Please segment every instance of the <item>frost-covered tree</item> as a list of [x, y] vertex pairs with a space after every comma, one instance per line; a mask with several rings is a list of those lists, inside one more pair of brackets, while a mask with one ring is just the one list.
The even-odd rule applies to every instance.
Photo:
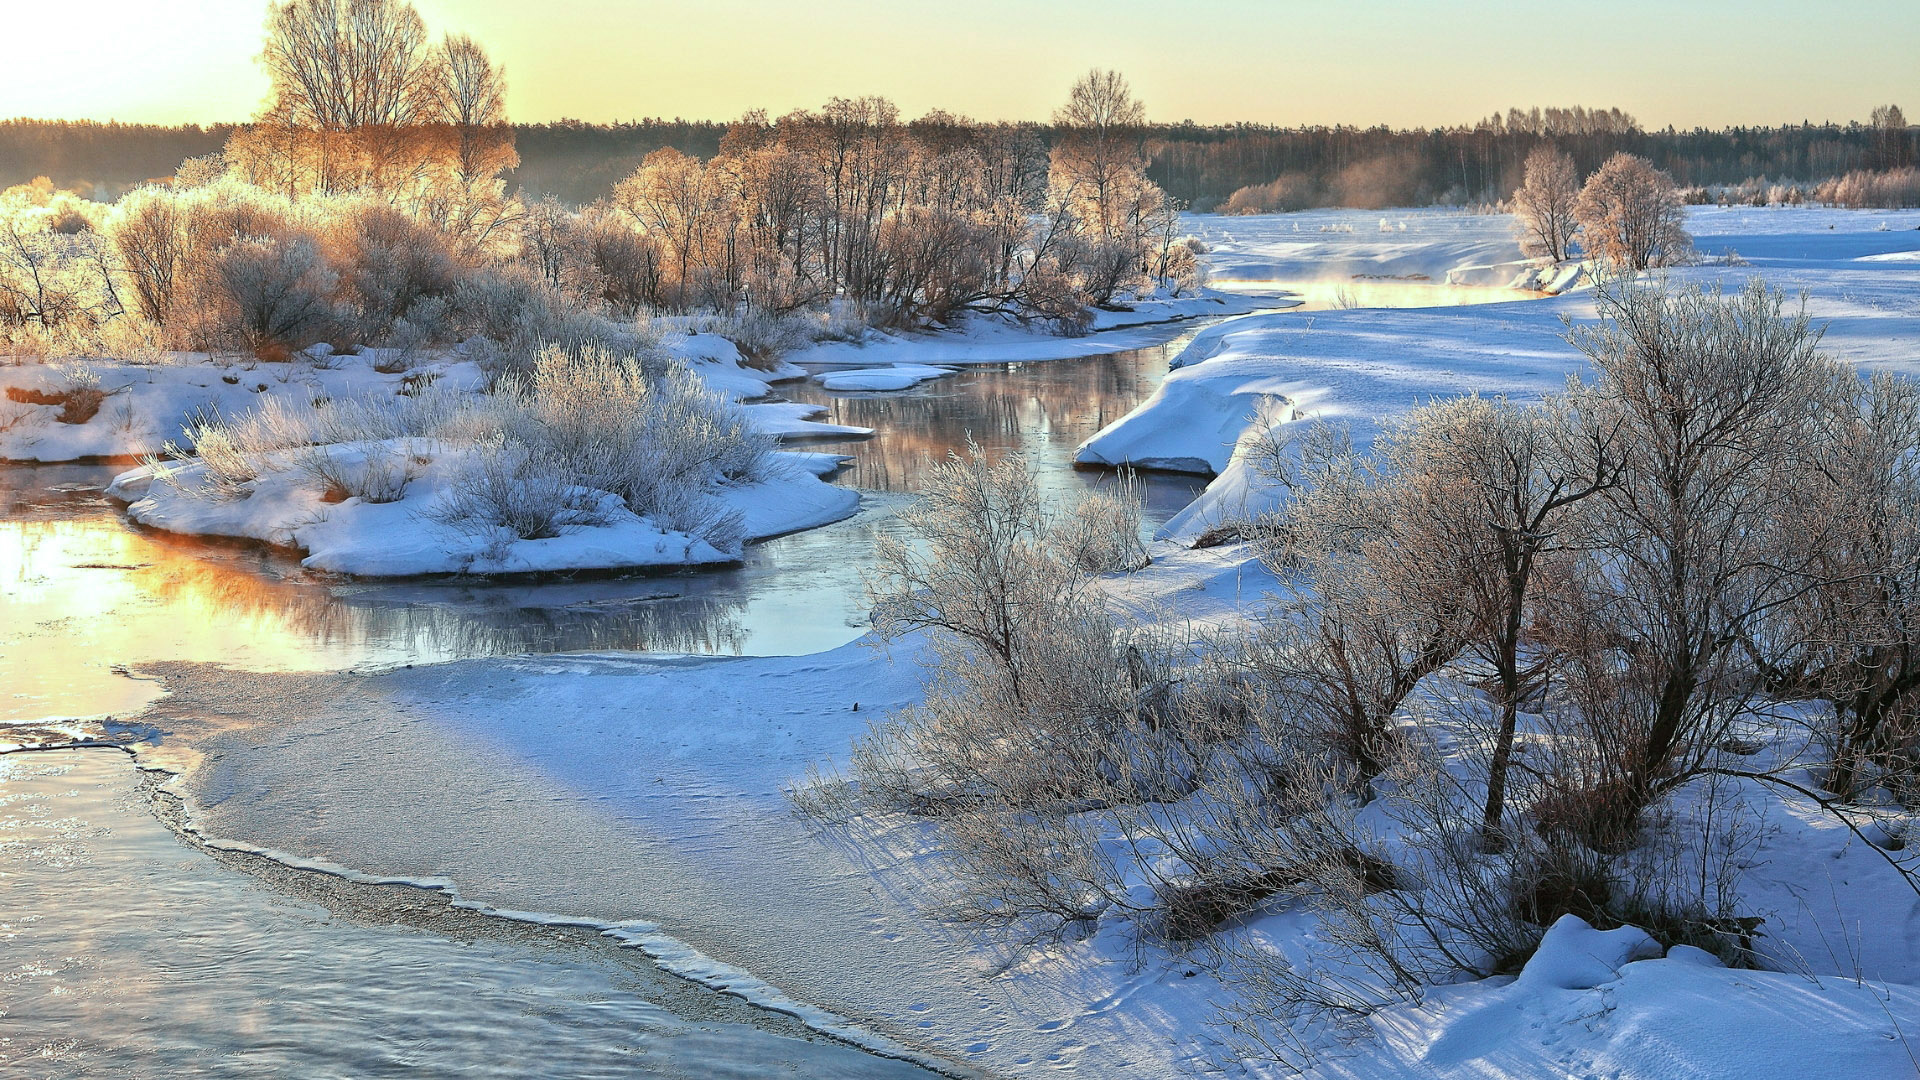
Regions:
[[1525, 159], [1523, 185], [1514, 192], [1513, 200], [1523, 251], [1530, 256], [1551, 258], [1556, 263], [1567, 259], [1577, 225], [1575, 210], [1579, 197], [1579, 177], [1572, 158], [1549, 144], [1540, 144]]
[[284, 0], [271, 6], [261, 60], [270, 78], [269, 96], [257, 123], [232, 135], [226, 150], [227, 163], [251, 182], [293, 195], [309, 192], [370, 191], [431, 218], [450, 231], [481, 240], [499, 224], [504, 204], [497, 175], [517, 162], [504, 113], [504, 84], [499, 70], [471, 37], [449, 36], [435, 47], [419, 14], [406, 0]]
[[1139, 132], [1145, 122], [1144, 105], [1133, 96], [1125, 77], [1116, 71], [1092, 69], [1074, 83], [1066, 104], [1056, 111], [1054, 121], [1060, 132], [1053, 153], [1053, 177], [1088, 205], [1087, 217], [1105, 240], [1118, 237], [1125, 225], [1125, 203], [1144, 168]]
[[1691, 252], [1691, 238], [1685, 228], [1685, 208], [1677, 188], [1668, 173], [1654, 168], [1646, 159], [1626, 153], [1615, 153], [1587, 180], [1574, 207], [1582, 247], [1592, 256], [1623, 270], [1636, 271], [1679, 263]]
[[[1804, 313], [1785, 314], [1782, 299], [1758, 282], [1732, 297], [1692, 288], [1613, 281], [1596, 291], [1602, 322], [1577, 328], [1570, 338], [1599, 374], [1567, 395], [1576, 447], [1616, 447], [1615, 483], [1596, 493], [1586, 508], [1583, 544], [1596, 554], [1587, 567], [1598, 639], [1616, 643], [1597, 652], [1585, 678], [1581, 711], [1609, 753], [1592, 784], [1612, 819], [1588, 823], [1616, 836], [1632, 828], [1642, 811], [1709, 761], [1735, 718], [1757, 692], [1743, 645], [1780, 609], [1820, 581], [1826, 546], [1838, 542], [1839, 520], [1797, 515], [1797, 481], [1805, 476], [1812, 426], [1836, 366], [1817, 352], [1818, 336]], [[1800, 523], [1784, 537], [1779, 523], [1797, 517]]]

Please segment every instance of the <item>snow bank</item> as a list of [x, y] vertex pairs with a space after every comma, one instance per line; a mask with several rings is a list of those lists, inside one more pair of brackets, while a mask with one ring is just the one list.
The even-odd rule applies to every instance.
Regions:
[[1183, 215], [1183, 224], [1209, 247], [1210, 285], [1221, 290], [1254, 290], [1324, 281], [1378, 280], [1408, 282], [1506, 285], [1525, 262], [1509, 214], [1478, 214], [1446, 207], [1379, 211], [1323, 210], [1249, 216]]
[[810, 418], [829, 413], [828, 407], [819, 404], [792, 402], [766, 402], [742, 405], [741, 409], [757, 431], [785, 440], [815, 438], [866, 438], [874, 433], [871, 428], [822, 422]]
[[[195, 416], [216, 413], [231, 417], [276, 399], [288, 404], [379, 395], [426, 382], [476, 392], [487, 386], [487, 376], [456, 347], [427, 353], [401, 371], [381, 372], [376, 367], [397, 365], [394, 350], [364, 349], [358, 354], [333, 353], [321, 344], [282, 364], [217, 357], [202, 353], [173, 353], [168, 364], [136, 364], [110, 359], [0, 366], [0, 460], [47, 463], [90, 459], [129, 460], [160, 453], [169, 442], [185, 443], [185, 427]], [[782, 361], [765, 370], [749, 364], [731, 341], [713, 334], [694, 334], [666, 340], [665, 351], [682, 361], [713, 390], [736, 402], [765, 397], [773, 383], [807, 377], [802, 369]], [[8, 389], [22, 396], [56, 394], [70, 387], [72, 370], [86, 370], [107, 394], [97, 414], [81, 424], [60, 423], [61, 406], [28, 404], [8, 399]], [[823, 409], [797, 413], [789, 408], [749, 411], [763, 431], [780, 437], [861, 436], [871, 431], [804, 422]]]
[[1089, 334], [1068, 338], [997, 317], [969, 316], [953, 328], [912, 334], [872, 333], [858, 341], [824, 342], [788, 355], [794, 364], [813, 366], [877, 367], [891, 364], [947, 366], [1028, 362], [1101, 355], [1161, 344], [1182, 334], [1184, 323], [1196, 318], [1243, 314], [1259, 309], [1288, 306], [1290, 302], [1273, 298], [1203, 290], [1198, 295], [1175, 299], [1138, 300], [1129, 304], [1130, 311], [1097, 311]]
[[957, 369], [916, 364], [895, 363], [887, 366], [823, 372], [812, 377], [814, 381], [830, 391], [894, 391], [907, 389], [922, 383], [954, 374]]
[[[1189, 540], [1214, 525], [1271, 511], [1281, 495], [1234, 453], [1245, 437], [1306, 416], [1349, 424], [1356, 444], [1365, 449], [1385, 422], [1434, 397], [1480, 392], [1527, 401], [1555, 391], [1588, 364], [1564, 339], [1563, 318], [1592, 319], [1595, 309], [1583, 293], [1573, 292], [1540, 300], [1447, 308], [1338, 310], [1254, 315], [1208, 327], [1190, 343], [1155, 396], [1080, 447], [1076, 459], [1089, 464], [1169, 468], [1217, 474], [1206, 492], [1160, 531], [1164, 538]], [[1920, 249], [1920, 212], [1884, 213], [1794, 208], [1736, 209], [1693, 208], [1688, 221], [1701, 252], [1736, 251], [1748, 266], [1702, 265], [1671, 270], [1673, 278], [1737, 288], [1755, 273], [1786, 293], [1809, 292], [1809, 312], [1828, 328], [1822, 347], [1840, 359], [1920, 375], [1920, 265], [1898, 256]], [[1221, 276], [1304, 274], [1322, 260], [1339, 270], [1426, 274], [1477, 264], [1510, 226], [1510, 218], [1443, 211], [1410, 212], [1408, 230], [1319, 233], [1316, 224], [1367, 223], [1376, 215], [1331, 212], [1206, 220], [1196, 231], [1211, 238]], [[1581, 272], [1570, 264], [1543, 270], [1534, 284], [1565, 291]]]
[[[241, 498], [220, 499], [202, 492], [206, 466], [196, 461], [172, 468], [169, 480], [155, 479], [164, 466], [143, 466], [117, 476], [107, 494], [127, 502], [129, 518], [146, 526], [180, 534], [247, 539], [300, 550], [308, 569], [363, 577], [621, 570], [736, 563], [739, 553], [719, 550], [706, 540], [635, 515], [614, 495], [581, 489], [582, 496], [596, 505], [600, 523], [576, 526], [555, 537], [524, 540], [502, 530], [481, 534], [440, 524], [433, 517], [472, 450], [406, 440], [335, 447], [339, 462], [350, 467], [372, 454], [400, 455], [412, 475], [398, 501], [377, 504], [358, 497], [328, 504], [318, 486], [284, 460], [271, 463]], [[819, 479], [842, 463], [834, 454], [778, 454], [772, 475], [759, 483], [716, 486], [712, 494], [718, 509], [741, 514], [746, 539], [752, 541], [820, 526], [848, 517], [858, 509], [859, 494]]]
[[[176, 353], [171, 364], [139, 364], [102, 360], [0, 367], [0, 461], [57, 462], [90, 459], [129, 460], [161, 452], [168, 443], [185, 441], [184, 427], [196, 416], [215, 412], [230, 417], [275, 399], [291, 404], [396, 392], [405, 386], [430, 381], [452, 388], [477, 389], [487, 381], [479, 368], [454, 351], [436, 355], [401, 372], [385, 373], [374, 369], [390, 358], [371, 350], [362, 355], [307, 356], [285, 363], [221, 360], [202, 354]], [[6, 390], [57, 393], [71, 385], [70, 370], [87, 370], [107, 394], [97, 414], [83, 424], [61, 423], [59, 406], [22, 404], [8, 399]]]
[[1633, 926], [1598, 932], [1571, 915], [1554, 924], [1518, 979], [1434, 989], [1425, 1004], [1391, 1009], [1370, 1020], [1377, 1038], [1306, 1073], [1308, 1077], [1378, 1080], [1521, 1080], [1547, 1076], [1614, 1077], [1623, 1080], [1667, 1080], [1693, 1076], [1748, 1080], [1801, 1080], [1810, 1076], [1890, 1077], [1914, 1075], [1913, 1033], [1920, 1030], [1920, 993], [1910, 987], [1726, 968], [1702, 951], [1678, 945], [1663, 960], [1653, 941]]

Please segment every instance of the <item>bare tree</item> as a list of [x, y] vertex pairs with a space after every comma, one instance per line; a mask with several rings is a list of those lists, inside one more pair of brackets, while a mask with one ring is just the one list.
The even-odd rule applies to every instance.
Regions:
[[437, 60], [435, 117], [451, 128], [455, 139], [453, 158], [457, 175], [464, 184], [492, 177], [518, 163], [511, 130], [506, 123], [504, 75], [491, 61], [481, 46], [467, 35], [449, 35], [444, 39]]
[[1513, 197], [1524, 252], [1529, 255], [1546, 257], [1557, 263], [1567, 259], [1577, 225], [1575, 209], [1579, 196], [1579, 179], [1572, 158], [1544, 142], [1530, 152], [1525, 162], [1523, 183]]
[[[1549, 559], [1563, 559], [1575, 540], [1571, 518], [1579, 504], [1610, 489], [1621, 476], [1615, 429], [1601, 425], [1568, 436], [1563, 419], [1543, 407], [1523, 408], [1474, 396], [1437, 403], [1415, 411], [1383, 451], [1398, 477], [1408, 546], [1449, 561], [1445, 573], [1436, 580], [1422, 575], [1423, 558], [1398, 558], [1385, 567], [1387, 574], [1412, 575], [1397, 591], [1411, 595], [1431, 586], [1447, 590], [1459, 607], [1467, 653], [1493, 672], [1487, 688], [1498, 715], [1487, 771], [1481, 826], [1482, 846], [1492, 851], [1504, 843], [1503, 815], [1520, 703], [1543, 689], [1553, 654], [1528, 639], [1539, 609], [1534, 591]], [[1565, 438], [1581, 438], [1577, 453], [1566, 453]]]
[[1807, 532], [1782, 545], [1775, 529], [1790, 508], [1813, 411], [1833, 366], [1816, 352], [1818, 337], [1804, 313], [1783, 315], [1783, 300], [1758, 282], [1736, 295], [1608, 280], [1595, 291], [1603, 322], [1575, 329], [1571, 338], [1600, 374], [1570, 393], [1576, 455], [1604, 445], [1618, 448], [1618, 479], [1586, 504], [1583, 537], [1595, 553], [1585, 564], [1601, 635], [1612, 643], [1594, 669], [1594, 695], [1581, 709], [1614, 751], [1597, 783], [1607, 790], [1608, 821], [1592, 823], [1615, 837], [1631, 834], [1632, 823], [1656, 798], [1703, 767], [1756, 690], [1740, 647], [1770, 614], [1820, 582], [1817, 554], [1831, 538]]
[[158, 188], [145, 188], [125, 196], [116, 207], [109, 233], [121, 264], [132, 279], [134, 296], [141, 315], [157, 326], [165, 327], [172, 313], [178, 280], [182, 277], [187, 245], [186, 214], [173, 192]]
[[1870, 123], [1876, 134], [1877, 150], [1883, 167], [1889, 169], [1899, 168], [1910, 163], [1908, 123], [1899, 105], [1876, 106], [1872, 111]]
[[411, 4], [401, 0], [285, 0], [270, 9], [267, 42], [261, 58], [272, 81], [269, 114], [289, 124], [339, 132], [370, 125], [406, 127], [432, 115], [438, 75], [429, 52], [424, 22]]
[[1054, 154], [1055, 178], [1091, 206], [1089, 216], [1103, 239], [1118, 237], [1123, 224], [1123, 187], [1145, 166], [1139, 145], [1139, 130], [1145, 123], [1144, 105], [1133, 97], [1126, 79], [1116, 71], [1092, 69], [1074, 83], [1067, 103], [1055, 112], [1054, 122], [1061, 130]]
[[1652, 267], [1671, 265], [1683, 260], [1691, 251], [1691, 239], [1685, 229], [1685, 208], [1671, 177], [1641, 157], [1616, 152], [1585, 183], [1575, 207], [1581, 244], [1590, 255], [1623, 270], [1637, 272]]
[[1828, 733], [1830, 765], [1821, 785], [1843, 799], [1853, 799], [1863, 787], [1878, 782], [1909, 797], [1920, 789], [1920, 579], [1920, 386], [1884, 372], [1864, 381], [1850, 371], [1837, 371], [1809, 432], [1805, 470], [1778, 533], [1781, 544], [1797, 548], [1808, 537], [1832, 537], [1813, 551], [1819, 585], [1778, 610], [1748, 643], [1752, 658], [1774, 693], [1815, 695], [1833, 702], [1833, 729]]

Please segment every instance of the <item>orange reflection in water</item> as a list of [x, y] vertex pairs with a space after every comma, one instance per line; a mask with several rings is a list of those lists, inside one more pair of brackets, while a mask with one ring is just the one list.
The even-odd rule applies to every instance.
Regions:
[[24, 468], [0, 476], [21, 486], [0, 493], [0, 722], [132, 712], [156, 696], [159, 684], [137, 676], [139, 666], [167, 662], [209, 662], [258, 671], [316, 671], [487, 655], [611, 649], [698, 653], [741, 652], [741, 614], [751, 597], [737, 581], [682, 577], [616, 578], [520, 584], [461, 582], [345, 583], [309, 577], [289, 554], [240, 544], [204, 543], [130, 529], [97, 493], [36, 493]]
[[114, 665], [160, 660], [221, 662], [266, 670], [320, 669], [351, 664], [352, 627], [324, 592], [237, 569], [228, 563], [247, 554], [228, 551], [222, 561], [208, 561], [191, 545], [162, 542], [128, 530], [109, 519], [0, 521], [0, 632], [0, 719], [126, 711], [155, 696], [156, 684], [113, 674]]

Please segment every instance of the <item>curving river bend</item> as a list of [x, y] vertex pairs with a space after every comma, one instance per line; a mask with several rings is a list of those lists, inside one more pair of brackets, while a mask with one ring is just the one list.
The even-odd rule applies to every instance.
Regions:
[[[818, 1038], [793, 1020], [686, 983], [591, 932], [508, 923], [449, 908], [439, 893], [352, 884], [207, 846], [168, 825], [173, 804], [114, 750], [74, 750], [0, 755], [0, 873], [9, 903], [0, 928], [0, 1063], [34, 1076], [258, 1075], [351, 1076], [414, 1074], [884, 1077], [929, 1075], [917, 1067]], [[175, 662], [215, 663], [250, 672], [317, 672], [402, 666], [473, 657], [588, 651], [765, 655], [819, 653], [857, 638], [865, 625], [862, 579], [876, 534], [896, 527], [893, 511], [920, 488], [926, 464], [972, 439], [988, 452], [1026, 458], [1051, 498], [1111, 480], [1070, 467], [1073, 447], [1148, 396], [1192, 330], [1156, 346], [1103, 356], [976, 368], [899, 394], [832, 394], [810, 384], [785, 384], [775, 392], [828, 406], [832, 421], [876, 428], [871, 441], [819, 444], [855, 458], [840, 480], [864, 491], [863, 511], [847, 522], [755, 546], [743, 567], [714, 573], [498, 585], [471, 582], [349, 583], [308, 576], [287, 554], [134, 531], [100, 492], [117, 469], [84, 465], [0, 469], [0, 741], [32, 741], [28, 728], [83, 728], [83, 718], [136, 714], [159, 693], [139, 669]], [[1196, 477], [1151, 476], [1143, 484], [1149, 530], [1184, 506], [1204, 483]]]

